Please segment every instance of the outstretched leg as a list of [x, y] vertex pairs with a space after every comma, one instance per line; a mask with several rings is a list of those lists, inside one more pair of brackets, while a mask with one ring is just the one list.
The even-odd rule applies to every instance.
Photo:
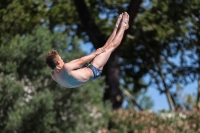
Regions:
[[120, 27], [119, 30], [111, 41], [107, 44], [105, 45], [107, 45], [105, 50], [106, 50], [105, 52], [100, 54], [101, 55], [96, 56], [91, 63], [92, 65], [101, 70], [102, 70], [104, 66], [108, 60], [111, 54], [120, 44], [122, 40], [124, 33], [125, 30], [128, 29], [129, 25], [128, 26], [129, 17], [128, 13], [125, 12], [122, 17], [121, 24], [119, 27]]
[[106, 44], [101, 48], [106, 49], [107, 48], [114, 38], [116, 34], [120, 27], [122, 19], [123, 14], [122, 12], [119, 16], [115, 25], [115, 27], [111, 35], [106, 42]]

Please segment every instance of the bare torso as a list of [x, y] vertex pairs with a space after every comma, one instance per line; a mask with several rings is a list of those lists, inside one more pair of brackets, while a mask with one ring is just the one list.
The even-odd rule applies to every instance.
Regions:
[[55, 70], [52, 71], [51, 75], [54, 80], [61, 85], [66, 87], [69, 88], [73, 88], [78, 87], [82, 85], [91, 80], [92, 80], [93, 76], [93, 73], [91, 69], [86, 67], [81, 68], [76, 70], [70, 71], [67, 70], [67, 67], [65, 67], [65, 64], [62, 69], [61, 68], [59, 72]]

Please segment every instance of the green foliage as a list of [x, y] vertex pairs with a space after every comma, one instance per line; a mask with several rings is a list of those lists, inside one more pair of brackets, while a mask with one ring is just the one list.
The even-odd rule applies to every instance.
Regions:
[[[54, 125], [56, 121], [55, 120], [55, 112], [53, 108], [54, 103], [52, 95], [49, 90], [46, 89], [45, 91], [38, 93], [34, 95], [27, 94], [27, 97], [24, 97], [24, 99], [15, 104], [14, 109], [13, 111], [9, 112], [8, 121], [5, 130], [5, 132], [13, 132], [14, 130], [18, 132], [47, 132], [45, 133], [56, 131], [57, 129], [57, 127], [51, 125]], [[28, 92], [24, 92], [25, 94]]]
[[126, 39], [126, 45], [123, 45], [122, 50], [123, 51], [121, 55], [123, 59], [121, 63], [122, 65], [121, 70], [124, 72], [122, 76], [125, 85], [134, 84], [134, 92], [140, 91], [143, 87], [144, 82], [141, 84], [140, 80], [145, 76], [149, 76], [149, 81], [145, 84], [152, 85], [156, 85], [155, 87], [162, 95], [169, 90], [170, 96], [167, 100], [177, 99], [172, 102], [174, 108], [179, 108], [176, 106], [179, 100], [176, 96], [177, 92], [173, 91], [178, 83], [183, 86], [194, 81], [199, 77], [198, 70], [199, 54], [198, 50], [199, 38], [199, 24], [200, 20], [199, 15], [200, 3], [195, 0], [189, 1], [185, 0], [181, 1], [170, 1], [172, 0], [162, 1], [156, 0], [143, 5], [140, 11], [137, 16], [137, 18], [132, 27], [129, 38]]
[[13, 0], [11, 1], [7, 0], [3, 2], [1, 2], [0, 7], [0, 21], [1, 19], [0, 26], [1, 34], [0, 38], [0, 42], [7, 42], [7, 41], [12, 39], [15, 35], [22, 34], [25, 32], [31, 32], [32, 29], [35, 28], [36, 25], [40, 24], [41, 19], [45, 19], [44, 16], [45, 16], [47, 12], [46, 7], [48, 6], [42, 1], [44, 0], [36, 0], [38, 1], [29, 0], [25, 1], [21, 0]]
[[0, 106], [1, 110], [1, 123], [0, 121], [1, 131], [5, 133], [14, 131], [22, 133], [32, 132], [35, 133], [63, 132], [74, 133], [91, 131], [96, 132], [107, 123], [107, 118], [106, 120], [108, 110], [103, 108], [102, 104], [103, 78], [87, 84], [83, 87], [75, 89], [67, 89], [59, 85], [51, 79], [50, 74], [51, 69], [47, 67], [44, 61], [45, 54], [50, 50], [57, 49], [64, 59], [65, 60], [69, 60], [80, 57], [85, 53], [82, 52], [78, 43], [79, 41], [75, 36], [73, 40], [71, 40], [73, 43], [72, 47], [68, 45], [67, 36], [60, 32], [51, 33], [46, 27], [40, 27], [32, 32], [32, 34], [27, 34], [23, 36], [17, 36], [12, 40], [10, 41], [10, 45], [1, 45], [2, 54], [1, 58], [2, 62], [0, 63], [2, 72], [0, 78], [3, 84], [0, 87], [1, 95], [0, 93], [1, 102]]
[[[1, 52], [0, 61], [0, 131], [3, 133], [18, 132], [23, 133], [47, 133], [51, 132], [64, 133], [96, 132], [103, 127], [106, 127], [110, 117], [108, 108], [102, 105], [104, 82], [103, 78], [94, 81], [76, 89], [67, 89], [59, 85], [51, 79], [49, 74], [51, 70], [45, 65], [44, 60], [45, 54], [50, 50], [57, 49], [66, 62], [73, 59], [78, 58], [85, 54], [80, 47], [80, 41], [91, 41], [78, 16], [77, 10], [72, 0], [52, 0], [48, 1], [44, 0], [28, 0], [24, 1], [20, 0], [4, 0], [0, 5], [0, 48]], [[174, 85], [182, 83], [186, 84], [197, 79], [199, 75], [199, 43], [200, 34], [199, 29], [199, 23], [200, 5], [198, 0], [170, 1], [172, 0], [160, 1], [150, 1], [148, 5], [142, 5], [136, 18], [133, 25], [130, 25], [129, 32], [120, 50], [120, 64], [122, 84], [122, 88], [127, 90], [135, 97], [137, 102], [145, 109], [149, 109], [153, 105], [150, 97], [145, 94], [148, 85], [153, 83], [157, 85], [157, 89], [162, 93], [172, 89]], [[114, 112], [111, 116], [109, 128], [110, 132], [140, 132], [144, 131], [161, 132], [185, 132], [189, 127], [191, 132], [199, 131], [199, 113], [194, 111], [193, 113], [186, 113], [186, 118], [179, 117], [180, 113], [175, 113], [172, 118], [164, 117], [153, 113], [125, 111], [120, 113]], [[85, 0], [89, 12], [88, 16], [92, 17], [100, 30], [106, 35], [110, 35], [115, 21], [119, 13], [127, 10], [130, 0], [115, 0], [109, 1], [97, 0]], [[194, 98], [188, 96], [188, 100], [183, 100], [180, 104], [184, 105], [186, 109], [192, 109], [191, 102], [194, 106]], [[142, 78], [147, 75], [151, 76], [149, 84], [145, 83]], [[179, 58], [178, 63], [171, 60], [173, 58]], [[174, 105], [178, 105], [178, 101], [175, 96], [175, 101]], [[133, 103], [129, 107], [134, 108]], [[179, 92], [170, 92], [171, 94]]]
[[[9, 114], [10, 112], [14, 110], [14, 107], [17, 102], [20, 101], [21, 97], [23, 94], [23, 84], [22, 84], [18, 81], [17, 81], [15, 76], [10, 74], [11, 75], [5, 75], [2, 73], [0, 73], [0, 83], [1, 81], [0, 88], [0, 120], [1, 118], [0, 124], [1, 132], [7, 125]], [[17, 116], [13, 119], [18, 120], [21, 118]], [[15, 124], [14, 122], [13, 125]]]

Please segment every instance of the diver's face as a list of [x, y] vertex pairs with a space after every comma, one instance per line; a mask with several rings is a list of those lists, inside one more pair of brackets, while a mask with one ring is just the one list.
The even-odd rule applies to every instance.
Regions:
[[63, 67], [64, 63], [64, 62], [60, 56], [58, 55], [57, 54], [56, 60], [56, 64], [57, 68], [61, 69]]
[[62, 58], [58, 55], [57, 58], [58, 56], [58, 61], [62, 64], [64, 64], [64, 62]]

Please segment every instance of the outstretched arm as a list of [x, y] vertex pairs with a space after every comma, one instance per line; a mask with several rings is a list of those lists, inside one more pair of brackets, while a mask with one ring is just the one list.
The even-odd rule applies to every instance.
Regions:
[[98, 55], [104, 52], [105, 52], [105, 50], [101, 48], [98, 49], [94, 52], [86, 56], [82, 57], [78, 59], [73, 60], [65, 64], [65, 69], [66, 67], [68, 71], [69, 69], [69, 71], [78, 69], [84, 65], [85, 64], [91, 61]]

